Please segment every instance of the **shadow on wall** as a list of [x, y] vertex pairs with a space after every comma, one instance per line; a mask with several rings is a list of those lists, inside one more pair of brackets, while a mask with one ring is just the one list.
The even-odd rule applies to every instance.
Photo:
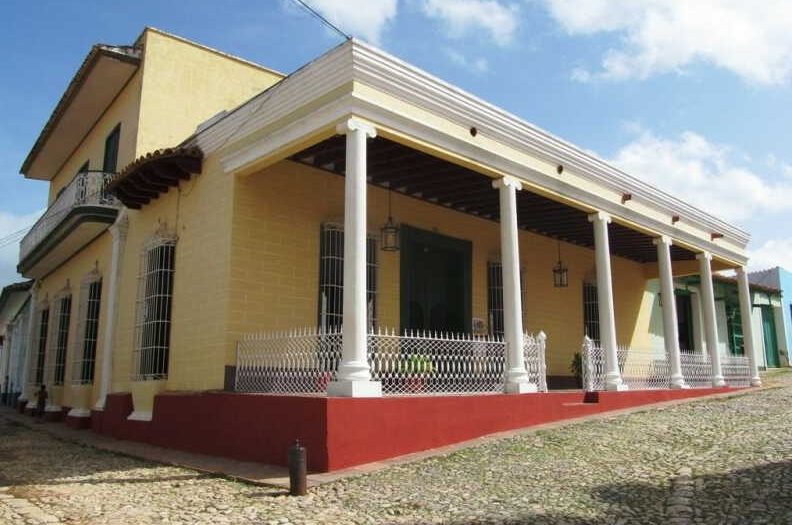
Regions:
[[[661, 487], [644, 483], [616, 483], [599, 486], [591, 492], [592, 499], [605, 505], [607, 514], [592, 518], [579, 515], [538, 511], [498, 521], [498, 523], [519, 524], [557, 524], [604, 525], [685, 524], [689, 523], [704, 524], [792, 524], [792, 499], [788, 498], [792, 490], [792, 461], [783, 461], [730, 472], [725, 474], [693, 476], [682, 474], [672, 479], [668, 485]], [[492, 518], [478, 520], [454, 521], [455, 525], [475, 523], [492, 523]]]

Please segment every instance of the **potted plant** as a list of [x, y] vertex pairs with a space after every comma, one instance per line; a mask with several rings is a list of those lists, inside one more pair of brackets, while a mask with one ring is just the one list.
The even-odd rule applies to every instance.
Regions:
[[425, 389], [426, 381], [435, 371], [434, 365], [429, 357], [421, 354], [414, 354], [409, 356], [404, 360], [399, 363], [399, 372], [405, 376], [408, 392], [420, 392]]

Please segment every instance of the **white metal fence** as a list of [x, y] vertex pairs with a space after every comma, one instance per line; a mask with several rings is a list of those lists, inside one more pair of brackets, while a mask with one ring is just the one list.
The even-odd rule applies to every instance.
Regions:
[[[400, 334], [396, 331], [378, 330], [368, 334], [368, 358], [373, 380], [380, 381], [384, 395], [429, 395], [495, 393], [503, 392], [506, 363], [506, 344], [501, 337], [412, 331]], [[287, 394], [323, 394], [329, 382], [335, 380], [342, 351], [342, 338], [340, 330], [325, 332], [313, 328], [286, 332], [253, 334], [245, 336], [238, 342], [235, 391]], [[542, 334], [535, 336], [526, 334], [524, 348], [527, 370], [531, 379], [542, 391], [546, 391], [545, 368], [546, 337]]]
[[[632, 390], [660, 389], [671, 388], [671, 367], [664, 350], [653, 350], [619, 347], [617, 351], [617, 358], [623, 382]], [[606, 372], [604, 350], [597, 344], [588, 338], [584, 338], [581, 354], [583, 384], [586, 391], [600, 391], [605, 389], [605, 380]], [[712, 386], [712, 365], [709, 355], [705, 353], [682, 351], [680, 357], [682, 374], [687, 385], [693, 388], [704, 388]], [[721, 356], [722, 373], [728, 386], [739, 387], [749, 386], [750, 378], [748, 359], [742, 356]]]
[[90, 171], [77, 174], [69, 184], [63, 188], [55, 200], [29, 231], [20, 243], [20, 260], [28, 256], [33, 250], [67, 215], [73, 208], [85, 205], [107, 207], [117, 207], [121, 204], [113, 195], [106, 191], [107, 186], [113, 177], [113, 173]]

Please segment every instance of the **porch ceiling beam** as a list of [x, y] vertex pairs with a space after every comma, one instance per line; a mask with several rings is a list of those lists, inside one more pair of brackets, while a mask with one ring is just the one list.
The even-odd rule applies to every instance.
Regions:
[[[432, 175], [438, 172], [444, 172], [451, 171], [451, 169], [441, 164], [437, 164], [431, 161], [425, 161], [411, 166], [402, 164], [396, 164], [386, 167], [381, 166], [372, 171], [372, 177], [377, 180], [402, 179], [407, 179], [407, 180], [424, 178]], [[403, 175], [406, 171], [410, 175]]]
[[411, 152], [405, 153], [401, 152], [398, 154], [392, 154], [372, 155], [368, 164], [368, 171], [373, 174], [382, 168], [398, 163], [399, 166], [410, 167], [420, 166], [436, 162], [436, 159], [425, 155], [418, 156]]
[[443, 193], [443, 190], [455, 191], [463, 189], [468, 190], [479, 190], [480, 193], [491, 192], [491, 190], [488, 186], [489, 182], [486, 180], [481, 180], [458, 177], [460, 178], [444, 177], [446, 178], [434, 177], [432, 179], [415, 183], [414, 188], [423, 191], [431, 191], [434, 193]]

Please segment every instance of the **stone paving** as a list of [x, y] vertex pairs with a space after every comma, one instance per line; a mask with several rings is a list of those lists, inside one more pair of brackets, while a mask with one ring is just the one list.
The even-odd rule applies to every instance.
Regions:
[[449, 454], [317, 486], [306, 497], [291, 498], [280, 489], [263, 488], [189, 470], [159, 465], [58, 440], [39, 430], [0, 417], [0, 523], [137, 524], [186, 524], [435, 523], [464, 524], [468, 523], [607, 524], [792, 524], [792, 373], [785, 372], [766, 377], [772, 387], [732, 398], [704, 400], [496, 440]]

